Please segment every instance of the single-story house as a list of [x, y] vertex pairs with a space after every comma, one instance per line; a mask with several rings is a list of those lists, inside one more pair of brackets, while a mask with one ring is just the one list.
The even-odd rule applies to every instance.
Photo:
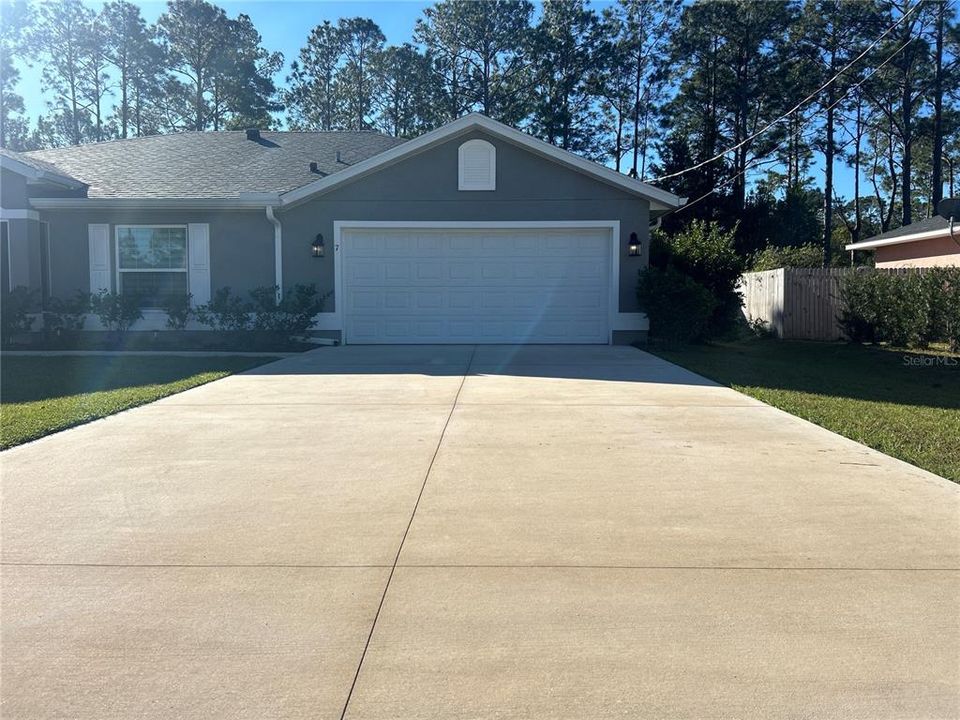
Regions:
[[877, 268], [898, 268], [960, 265], [960, 218], [955, 220], [952, 227], [949, 218], [938, 215], [878, 235], [863, 241], [846, 245], [848, 251], [871, 249], [875, 251], [875, 263]]
[[470, 114], [407, 142], [373, 132], [194, 132], [106, 142], [25, 153], [2, 152], [3, 288], [27, 286], [47, 297], [68, 297], [79, 291], [135, 292], [144, 299], [144, 317], [134, 329], [162, 329], [166, 316], [151, 299], [172, 293], [190, 293], [194, 304], [204, 304], [218, 287], [244, 293], [256, 287], [312, 284], [333, 294], [317, 324], [317, 333], [349, 343], [601, 343], [633, 341], [646, 335], [647, 320], [636, 304], [637, 272], [647, 266], [650, 223], [683, 203], [681, 198], [558, 148], [478, 114]]

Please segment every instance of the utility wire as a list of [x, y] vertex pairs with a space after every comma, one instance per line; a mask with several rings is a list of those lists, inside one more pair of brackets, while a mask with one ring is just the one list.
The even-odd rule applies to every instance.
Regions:
[[[812, 114], [803, 124], [807, 124], [819, 114], [834, 108], [851, 93], [863, 85], [866, 81], [903, 51], [915, 38], [912, 35], [898, 48], [880, 64], [870, 70], [863, 78], [853, 85], [842, 95], [830, 105]], [[723, 188], [731, 184], [740, 176], [760, 165], [773, 161], [766, 157], [756, 160], [707, 192], [682, 206], [665, 213], [661, 218], [680, 212], [699, 203]], [[792, 138], [788, 137], [782, 140], [769, 151], [768, 155], [774, 153], [785, 145]]]
[[794, 113], [809, 101], [813, 99], [834, 82], [850, 68], [864, 57], [912, 13], [923, 4], [923, 0], [919, 0], [908, 10], [891, 26], [855, 58], [815, 91], [806, 97], [781, 116], [772, 121], [737, 144], [724, 150], [712, 157], [688, 168], [658, 177], [648, 182], [657, 182], [679, 176], [700, 168], [722, 158], [729, 153], [738, 149], [756, 138]]

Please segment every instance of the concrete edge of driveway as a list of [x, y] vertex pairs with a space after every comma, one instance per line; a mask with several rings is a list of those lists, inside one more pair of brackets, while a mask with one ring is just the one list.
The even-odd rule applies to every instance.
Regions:
[[851, 445], [872, 455], [877, 455], [894, 462], [920, 475], [951, 487], [955, 491], [960, 493], [960, 484], [913, 464], [882, 452], [865, 444], [852, 439], [821, 425], [779, 408], [766, 402], [735, 389], [729, 385], [716, 381], [656, 355], [635, 347], [640, 352], [657, 358], [668, 364], [678, 367], [692, 374], [751, 399], [775, 412], [788, 417], [799, 423], [814, 427], [833, 435], [845, 443]]
[[789, 416], [799, 423], [811, 426], [836, 436], [847, 444], [852, 445], [872, 455], [880, 456], [886, 460], [890, 460], [919, 475], [924, 476], [929, 480], [933, 480], [950, 487], [956, 492], [960, 493], [960, 483], [956, 482], [894, 456], [882, 452], [863, 443], [859, 442], [811, 421], [783, 410], [767, 403], [762, 404], [778, 413]]
[[[235, 375], [242, 375], [286, 358], [278, 354], [272, 353], [259, 354], [255, 353], [196, 353], [197, 356], [254, 357], [277, 358], [277, 360], [261, 364], [251, 368], [209, 381], [163, 396], [142, 404], [132, 406], [107, 415], [87, 420], [71, 426], [59, 429], [37, 438], [5, 449], [0, 450], [0, 456], [17, 451], [23, 448], [30, 447], [66, 432], [109, 421], [131, 412], [144, 409], [169, 398], [181, 395], [229, 378]], [[114, 354], [121, 355], [125, 354], [134, 355], [157, 355], [180, 356], [182, 353], [153, 353], [149, 352], [141, 353], [126, 353], [120, 352]], [[91, 351], [90, 355], [95, 356], [101, 353]], [[36, 355], [36, 353], [23, 353], [22, 355]], [[300, 355], [304, 353], [293, 353], [289, 355]], [[4, 352], [0, 357], [8, 354]]]

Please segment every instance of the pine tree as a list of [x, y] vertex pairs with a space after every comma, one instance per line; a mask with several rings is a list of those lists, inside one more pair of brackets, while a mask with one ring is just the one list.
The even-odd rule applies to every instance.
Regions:
[[372, 126], [371, 110], [373, 106], [374, 88], [374, 58], [382, 51], [385, 38], [380, 28], [372, 20], [365, 18], [340, 19], [337, 29], [342, 38], [344, 62], [337, 72], [334, 83], [335, 93], [338, 97], [339, 123], [344, 128], [354, 130], [366, 130]]
[[116, 125], [118, 138], [128, 138], [133, 128], [135, 135], [142, 135], [142, 119], [144, 107], [156, 99], [161, 87], [159, 77], [162, 72], [161, 50], [154, 42], [138, 7], [126, 0], [115, 0], [105, 4], [101, 12], [107, 59], [115, 69], [117, 77], [116, 88], [117, 96], [114, 116], [111, 121]]
[[86, 50], [87, 31], [94, 14], [78, 0], [63, 0], [63, 2], [40, 5], [38, 24], [31, 37], [33, 52], [44, 58], [44, 68], [42, 78], [43, 87], [53, 95], [53, 99], [48, 105], [53, 117], [47, 119], [47, 128], [56, 128], [56, 132], [50, 131], [46, 137], [57, 144], [80, 144], [85, 138], [89, 130], [89, 107], [85, 102], [86, 88], [84, 84], [86, 79], [82, 67]]
[[597, 109], [591, 79], [595, 72], [598, 23], [596, 15], [587, 8], [585, 0], [546, 0], [543, 5], [541, 17], [533, 38], [534, 54], [537, 59], [534, 81], [534, 100], [530, 125], [531, 132], [542, 139], [563, 149], [579, 153], [592, 158], [604, 157], [606, 151], [600, 116]]
[[431, 83], [432, 76], [430, 59], [420, 53], [410, 43], [397, 47], [392, 45], [376, 55], [373, 60], [374, 83], [377, 90], [373, 100], [376, 119], [374, 123], [378, 130], [397, 137], [413, 137], [435, 127], [435, 120], [430, 110], [435, 100], [436, 90]]
[[823, 156], [824, 165], [822, 246], [824, 267], [830, 267], [834, 224], [834, 203], [836, 192], [834, 185], [834, 173], [838, 150], [837, 140], [838, 118], [843, 109], [840, 102], [860, 77], [864, 76], [869, 64], [862, 62], [844, 73], [839, 72], [858, 57], [878, 33], [876, 10], [870, 3], [859, 0], [808, 0], [803, 9], [803, 14], [795, 26], [796, 47], [800, 48], [800, 76], [806, 79], [806, 85], [798, 86], [804, 96], [836, 77], [819, 96], [813, 107], [819, 118], [820, 129], [816, 144]]
[[[439, 61], [439, 69], [447, 76], [446, 83], [451, 91], [450, 114], [475, 110], [508, 124], [517, 124], [529, 113], [529, 93], [532, 86], [531, 59], [529, 53], [532, 4], [526, 0], [489, 0], [482, 2], [467, 0], [443, 0], [424, 12], [424, 20], [418, 27], [418, 35]], [[444, 59], [449, 59], [450, 67], [444, 65]]]
[[166, 13], [159, 18], [157, 25], [159, 38], [171, 70], [179, 82], [166, 84], [169, 106], [178, 108], [177, 116], [171, 118], [175, 127], [201, 131], [209, 126], [213, 112], [209, 98], [213, 85], [214, 77], [220, 66], [229, 34], [229, 20], [222, 9], [204, 0], [170, 0]]
[[0, 6], [1, 19], [0, 26], [0, 147], [9, 147], [16, 150], [24, 148], [27, 140], [27, 120], [23, 117], [25, 110], [23, 97], [15, 91], [20, 79], [20, 72], [16, 63], [25, 61], [30, 51], [30, 44], [25, 35], [27, 28], [32, 25], [34, 18], [33, 8], [24, 0], [4, 1]]
[[651, 142], [651, 137], [661, 104], [661, 97], [669, 72], [658, 61], [679, 20], [680, 0], [620, 0], [608, 12], [611, 26], [617, 34], [621, 57], [626, 64], [625, 70], [631, 79], [630, 110], [632, 123], [631, 162], [630, 174], [635, 177], [645, 177], [647, 157]]
[[299, 51], [299, 59], [291, 64], [291, 72], [287, 79], [289, 86], [284, 95], [287, 111], [287, 122], [293, 129], [332, 131], [337, 113], [337, 101], [334, 89], [334, 79], [344, 53], [343, 38], [338, 28], [328, 21], [312, 29], [305, 46]]

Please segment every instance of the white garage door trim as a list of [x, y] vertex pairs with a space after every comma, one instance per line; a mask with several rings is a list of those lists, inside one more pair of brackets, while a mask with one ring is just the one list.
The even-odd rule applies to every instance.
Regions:
[[611, 246], [610, 251], [609, 303], [608, 318], [608, 342], [612, 343], [614, 330], [647, 330], [646, 316], [642, 313], [619, 313], [620, 261], [620, 222], [616, 220], [582, 221], [369, 221], [341, 220], [334, 222], [335, 309], [332, 325], [341, 330], [344, 344], [349, 343], [343, 310], [344, 286], [344, 259], [342, 249], [344, 241], [344, 230], [357, 229], [376, 229], [393, 228], [405, 230], [414, 229], [448, 229], [453, 230], [486, 229], [526, 230], [535, 229], [606, 229], [609, 233]]

